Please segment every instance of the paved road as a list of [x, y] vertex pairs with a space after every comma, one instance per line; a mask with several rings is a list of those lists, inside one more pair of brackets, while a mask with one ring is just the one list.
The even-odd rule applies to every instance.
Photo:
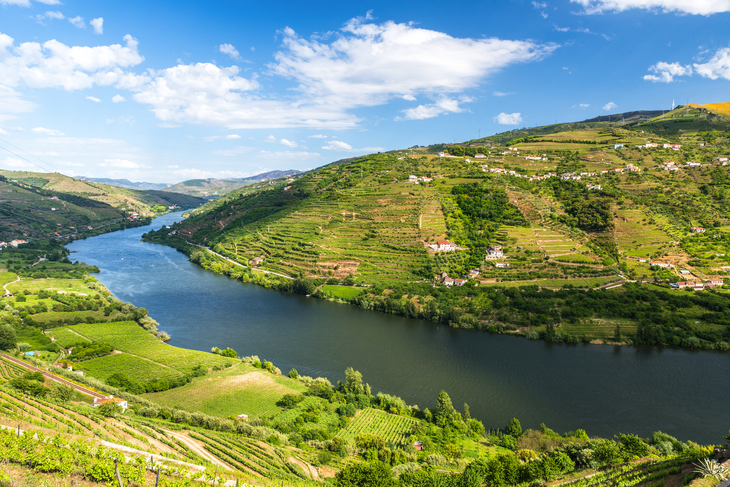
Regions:
[[0, 353], [0, 358], [8, 361], [34, 372], [40, 372], [48, 379], [67, 386], [73, 387], [76, 391], [94, 398], [104, 399], [108, 398], [104, 394], [91, 390], [85, 387], [53, 374], [47, 371], [29, 364], [28, 363], [11, 356], [4, 353]]

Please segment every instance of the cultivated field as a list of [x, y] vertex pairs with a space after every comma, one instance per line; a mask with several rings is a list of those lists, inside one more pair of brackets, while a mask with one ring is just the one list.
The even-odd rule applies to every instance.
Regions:
[[368, 408], [363, 410], [348, 426], [339, 433], [339, 436], [347, 440], [354, 441], [359, 433], [372, 434], [382, 437], [387, 443], [391, 443], [399, 447], [405, 447], [406, 436], [417, 421], [403, 416], [398, 416], [387, 413], [383, 411]]

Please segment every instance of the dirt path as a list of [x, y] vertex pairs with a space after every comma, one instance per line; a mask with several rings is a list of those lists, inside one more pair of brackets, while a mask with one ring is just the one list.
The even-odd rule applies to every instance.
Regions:
[[16, 283], [20, 281], [20, 276], [17, 276], [16, 274], [16, 280], [11, 282], [4, 285], [3, 288], [5, 290], [5, 294], [9, 294], [10, 293], [8, 289], [7, 288], [8, 285]]
[[161, 429], [167, 434], [179, 440], [197, 454], [203, 458], [219, 466], [231, 471], [231, 467], [217, 457], [213, 455], [202, 447], [194, 440], [185, 434], [164, 429]]
[[239, 263], [231, 259], [224, 256], [213, 251], [208, 247], [190, 242], [186, 240], [184, 241], [190, 245], [205, 249], [211, 253], [233, 264], [244, 268], [248, 268], [263, 273], [276, 275], [287, 279], [294, 280], [294, 278], [276, 272], [253, 268]]
[[21, 360], [15, 358], [4, 353], [0, 353], [1, 358], [34, 372], [39, 372], [42, 374], [48, 379], [73, 388], [80, 393], [99, 399], [106, 399], [106, 395], [94, 391], [44, 370], [29, 364]]

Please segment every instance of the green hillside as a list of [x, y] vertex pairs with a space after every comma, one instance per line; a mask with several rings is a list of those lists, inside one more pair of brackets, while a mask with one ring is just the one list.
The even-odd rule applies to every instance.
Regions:
[[[248, 281], [354, 303], [362, 307], [438, 321], [455, 326], [511, 332], [560, 341], [590, 341], [658, 343], [708, 348], [730, 348], [730, 321], [712, 311], [711, 301], [730, 302], [723, 285], [730, 266], [730, 202], [728, 198], [730, 142], [726, 132], [682, 133], [676, 137], [646, 130], [655, 119], [636, 126], [586, 128], [518, 138], [501, 147], [451, 145], [445, 157], [415, 149], [372, 155], [298, 176], [296, 181], [262, 185], [230, 193], [191, 212], [189, 218], [168, 230], [148, 233], [146, 240], [176, 246], [206, 268]], [[666, 306], [658, 312], [648, 307], [616, 303], [650, 296]], [[671, 286], [687, 280], [703, 291], [695, 296]], [[516, 299], [509, 289], [522, 288], [531, 296], [528, 303]], [[456, 251], [438, 251], [436, 242], [447, 239], [456, 245]], [[466, 286], [448, 286], [444, 277], [466, 279]], [[595, 304], [580, 311], [584, 294]], [[209, 247], [221, 257], [206, 253], [191, 244]], [[571, 290], [563, 298], [546, 291]], [[490, 257], [490, 245], [501, 247]], [[275, 273], [261, 275], [250, 268]]]
[[38, 173], [7, 171], [0, 171], [0, 240], [7, 241], [18, 239], [42, 239], [83, 235], [88, 236], [146, 222], [147, 218], [174, 205], [185, 209], [200, 205], [204, 200], [196, 197], [154, 190], [140, 191], [105, 185], [86, 180], [78, 180], [56, 173]]

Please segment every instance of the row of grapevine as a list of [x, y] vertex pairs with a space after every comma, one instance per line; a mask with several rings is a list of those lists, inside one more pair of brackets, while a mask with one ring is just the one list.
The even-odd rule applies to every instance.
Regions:
[[417, 421], [410, 418], [390, 414], [374, 409], [369, 408], [364, 410], [345, 428], [338, 435], [347, 440], [354, 441], [359, 433], [378, 435], [388, 443], [397, 446], [405, 446], [406, 438], [412, 427]]

